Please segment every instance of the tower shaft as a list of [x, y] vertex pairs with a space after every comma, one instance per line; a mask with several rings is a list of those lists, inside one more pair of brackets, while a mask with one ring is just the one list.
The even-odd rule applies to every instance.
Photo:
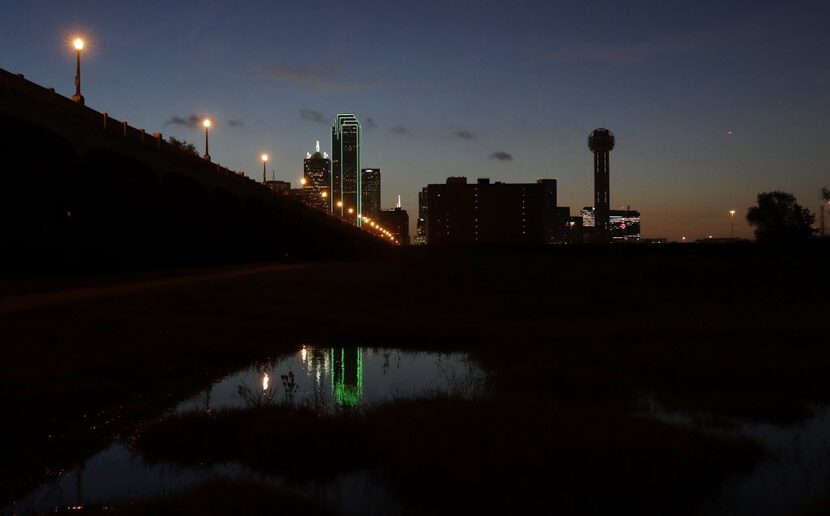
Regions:
[[609, 216], [610, 206], [610, 193], [609, 166], [610, 152], [606, 151], [598, 151], [594, 153], [594, 178], [595, 194], [594, 205], [595, 225], [599, 230], [606, 231], [610, 231], [610, 220]]

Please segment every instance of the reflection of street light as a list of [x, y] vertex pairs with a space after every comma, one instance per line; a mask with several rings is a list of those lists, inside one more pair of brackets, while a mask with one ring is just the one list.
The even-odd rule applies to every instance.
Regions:
[[268, 154], [264, 153], [261, 155], [261, 159], [263, 163], [263, 184], [267, 183], [266, 182], [266, 164], [269, 158]]
[[76, 51], [76, 70], [75, 85], [76, 89], [75, 93], [72, 97], [72, 100], [84, 105], [84, 98], [81, 94], [80, 59], [81, 51], [84, 47], [84, 41], [79, 37], [74, 39], [73, 46]]
[[731, 239], [734, 239], [734, 216], [736, 212], [734, 209], [729, 211], [731, 218]]
[[204, 159], [210, 161], [211, 158], [209, 154], [209, 129], [211, 126], [211, 119], [204, 119], [202, 124], [205, 129], [205, 152]]

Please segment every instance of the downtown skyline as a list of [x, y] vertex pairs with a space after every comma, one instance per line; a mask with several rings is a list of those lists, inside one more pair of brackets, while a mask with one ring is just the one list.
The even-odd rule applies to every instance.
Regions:
[[[326, 142], [336, 112], [354, 112], [363, 126], [362, 165], [384, 169], [382, 207], [390, 208], [401, 193], [405, 210], [415, 214], [419, 189], [449, 176], [488, 177], [495, 181], [524, 182], [546, 177], [559, 179], [561, 203], [576, 207], [591, 206], [593, 171], [586, 138], [595, 127], [609, 127], [618, 139], [611, 160], [612, 210], [631, 204], [643, 213], [643, 236], [674, 239], [730, 235], [730, 209], [736, 209], [735, 237], [751, 236], [743, 216], [759, 191], [782, 190], [794, 193], [802, 204], [817, 212], [820, 190], [830, 173], [822, 157], [822, 131], [830, 96], [826, 34], [819, 30], [827, 6], [815, 1], [787, 7], [765, 2], [661, 7], [657, 2], [641, 2], [613, 15], [601, 14], [621, 9], [619, 5], [594, 3], [581, 9], [526, 1], [509, 9], [492, 4], [425, 4], [423, 10], [369, 3], [354, 12], [340, 11], [336, 4], [321, 3], [305, 8], [232, 7], [215, 2], [140, 9], [78, 2], [68, 6], [7, 6], [0, 66], [70, 97], [73, 91], [74, 62], [69, 42], [76, 33], [90, 42], [83, 55], [83, 92], [89, 106], [147, 129], [193, 142], [201, 149], [201, 129], [190, 116], [208, 116], [217, 122], [210, 135], [213, 160], [257, 179], [261, 175], [259, 155], [267, 151], [278, 179], [299, 182], [309, 141]], [[366, 35], [344, 45], [345, 33]]]

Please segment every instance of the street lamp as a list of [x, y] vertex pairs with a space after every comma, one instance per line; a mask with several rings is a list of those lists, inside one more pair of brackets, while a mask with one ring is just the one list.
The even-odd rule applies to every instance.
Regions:
[[261, 158], [263, 165], [263, 184], [266, 184], [267, 180], [266, 173], [266, 164], [269, 158], [268, 154], [266, 153], [262, 153]]
[[211, 119], [205, 118], [202, 123], [205, 129], [205, 152], [204, 159], [210, 161], [211, 158], [209, 152], [209, 129], [211, 126]]
[[80, 59], [81, 51], [84, 47], [84, 40], [78, 37], [73, 40], [73, 46], [76, 51], [76, 65], [75, 88], [75, 93], [72, 97], [72, 100], [81, 104], [84, 105], [84, 98], [81, 94], [81, 90]]
[[731, 239], [735, 240], [734, 239], [734, 216], [736, 212], [734, 209], [729, 211], [731, 218]]

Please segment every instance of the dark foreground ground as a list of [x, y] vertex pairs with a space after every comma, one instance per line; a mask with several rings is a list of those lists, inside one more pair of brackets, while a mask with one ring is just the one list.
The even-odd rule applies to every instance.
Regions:
[[[358, 412], [326, 416], [283, 406], [172, 418], [130, 435], [131, 444], [148, 460], [195, 465], [234, 460], [257, 472], [281, 474], [297, 482], [322, 481], [343, 471], [370, 469], [379, 473], [407, 513], [692, 513], [727, 478], [754, 467], [764, 453], [753, 441], [721, 437], [644, 418], [639, 410], [646, 397], [671, 410], [704, 415], [724, 425], [735, 419], [785, 424], [809, 417], [812, 407], [830, 402], [830, 350], [827, 337], [830, 250], [826, 246], [779, 252], [750, 247], [637, 247], [552, 249], [408, 249], [385, 259], [288, 267], [264, 265], [98, 278], [0, 279], [0, 405], [5, 435], [0, 443], [0, 506], [4, 506], [62, 470], [73, 467], [105, 444], [217, 378], [267, 354], [294, 352], [297, 344], [370, 346], [469, 352], [488, 372], [487, 396], [472, 400], [443, 395], [398, 402]], [[339, 509], [256, 484], [220, 480], [150, 500], [124, 500], [107, 509], [118, 513], [337, 513]], [[304, 468], [296, 450], [314, 448], [314, 469]], [[807, 500], [804, 511], [826, 508], [826, 500]]]

